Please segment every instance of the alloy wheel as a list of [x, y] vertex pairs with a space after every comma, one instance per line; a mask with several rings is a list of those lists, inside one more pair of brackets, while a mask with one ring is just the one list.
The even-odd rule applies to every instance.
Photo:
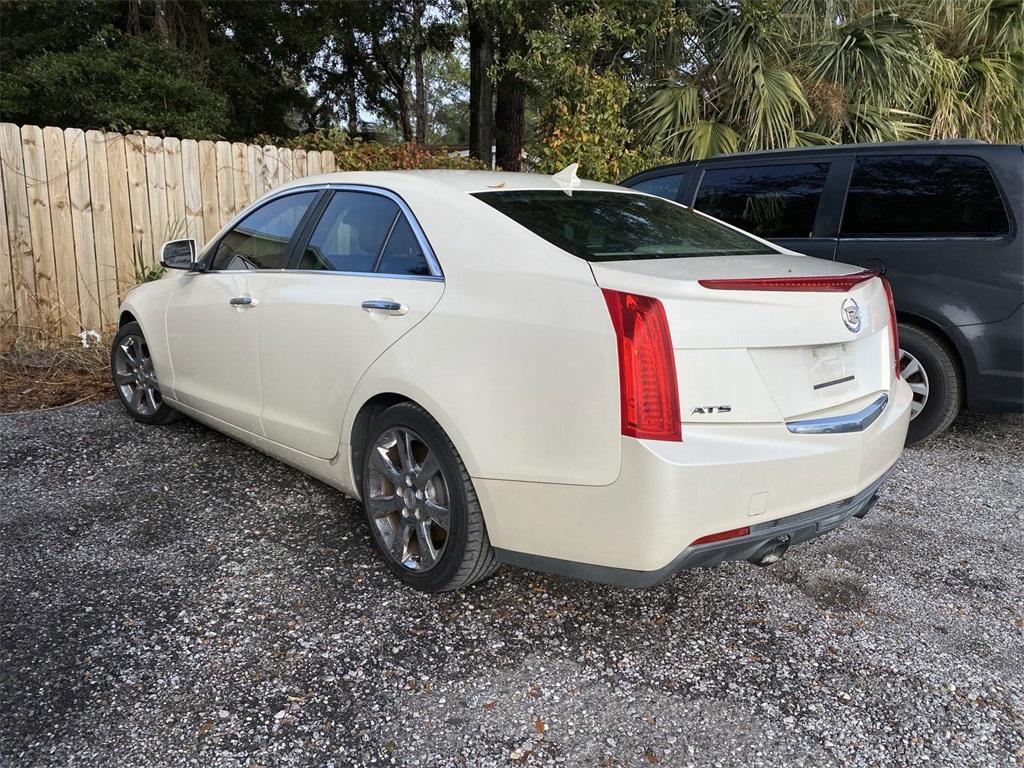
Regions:
[[900, 368], [901, 376], [911, 388], [913, 395], [911, 406], [911, 419], [916, 418], [924, 408], [927, 402], [929, 394], [929, 381], [927, 373], [917, 358], [902, 348], [900, 354]]
[[415, 431], [402, 427], [393, 427], [384, 432], [376, 441], [368, 459], [368, 493], [365, 501], [370, 518], [377, 529], [387, 556], [404, 567], [419, 572], [427, 571], [438, 564], [447, 546], [451, 524], [450, 497], [447, 482], [435, 452]]
[[145, 340], [141, 336], [130, 334], [121, 338], [114, 350], [114, 381], [124, 401], [131, 410], [138, 415], [146, 417], [154, 415], [162, 403], [156, 376]]

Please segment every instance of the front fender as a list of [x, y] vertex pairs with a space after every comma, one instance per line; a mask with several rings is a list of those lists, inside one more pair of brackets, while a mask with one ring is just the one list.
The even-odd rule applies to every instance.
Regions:
[[161, 387], [172, 399], [176, 399], [173, 387], [173, 365], [166, 332], [166, 314], [169, 301], [176, 283], [175, 279], [163, 279], [136, 286], [128, 293], [119, 310], [119, 318], [128, 312], [139, 324], [146, 341], [158, 380], [161, 382]]

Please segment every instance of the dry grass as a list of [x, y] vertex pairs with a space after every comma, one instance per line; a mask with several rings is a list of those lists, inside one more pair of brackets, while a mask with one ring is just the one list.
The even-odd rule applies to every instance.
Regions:
[[0, 412], [31, 411], [105, 399], [114, 395], [109, 368], [109, 351], [106, 340], [84, 349], [79, 340], [44, 346], [35, 346], [19, 343], [0, 355]]

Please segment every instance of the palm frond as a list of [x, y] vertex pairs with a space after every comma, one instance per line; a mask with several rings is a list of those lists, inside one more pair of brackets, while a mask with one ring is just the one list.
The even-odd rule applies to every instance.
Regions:
[[757, 69], [754, 73], [754, 89], [746, 109], [748, 121], [743, 143], [750, 148], [775, 148], [789, 146], [797, 125], [808, 122], [813, 116], [805, 94], [801, 85], [791, 72], [781, 69]]

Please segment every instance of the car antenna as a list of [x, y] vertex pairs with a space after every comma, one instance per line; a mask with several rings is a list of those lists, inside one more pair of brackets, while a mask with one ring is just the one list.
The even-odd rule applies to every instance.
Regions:
[[552, 175], [552, 179], [560, 185], [565, 185], [564, 192], [571, 197], [573, 189], [581, 185], [581, 180], [577, 177], [577, 172], [579, 165], [578, 163], [571, 163], [562, 170]]

